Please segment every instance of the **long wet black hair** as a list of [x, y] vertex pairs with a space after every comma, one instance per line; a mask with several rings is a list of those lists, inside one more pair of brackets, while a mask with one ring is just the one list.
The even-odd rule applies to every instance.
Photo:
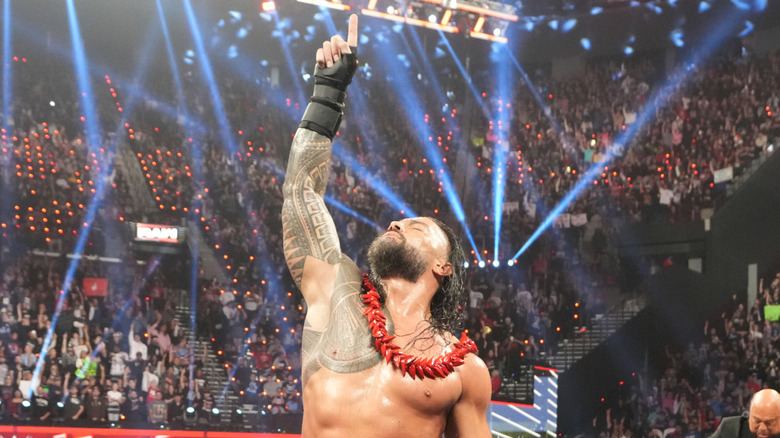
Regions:
[[434, 330], [440, 333], [448, 332], [457, 333], [461, 330], [465, 317], [465, 307], [468, 298], [465, 291], [466, 271], [465, 264], [467, 260], [460, 240], [451, 228], [436, 218], [428, 218], [433, 222], [444, 232], [447, 237], [450, 248], [447, 261], [452, 264], [452, 274], [443, 278], [439, 287], [431, 300], [431, 325]]

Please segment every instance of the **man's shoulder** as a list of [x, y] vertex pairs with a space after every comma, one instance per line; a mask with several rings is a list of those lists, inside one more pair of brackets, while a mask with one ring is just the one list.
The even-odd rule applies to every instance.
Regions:
[[739, 424], [748, 420], [748, 416], [746, 415], [735, 415], [737, 416], [733, 416], [723, 417], [721, 422], [725, 425], [726, 424], [730, 425]]
[[727, 425], [737, 424], [743, 420], [744, 420], [748, 419], [744, 416], [741, 415], [737, 416], [733, 416], [723, 417], [721, 421], [722, 424]]
[[467, 369], [474, 370], [483, 371], [489, 374], [489, 371], [484, 361], [477, 354], [473, 353], [468, 353], [464, 358], [464, 368], [469, 368]]
[[476, 397], [480, 398], [486, 395], [489, 400], [491, 391], [490, 372], [484, 361], [477, 354], [469, 353], [463, 359], [464, 363], [460, 368], [460, 375], [463, 391], [471, 394]]
[[[463, 363], [458, 369], [462, 380], [463, 379], [470, 379], [480, 381], [482, 376], [482, 375], [487, 376], [488, 387], [490, 384], [490, 373], [484, 361], [475, 353], [467, 353], [463, 358]], [[445, 332], [443, 335], [446, 341], [453, 345], [460, 343], [460, 339], [451, 332]]]
[[737, 437], [741, 436], [743, 430], [749, 430], [747, 424], [748, 418], [744, 415], [735, 416], [723, 417], [720, 425], [714, 436], [717, 436], [722, 438]]

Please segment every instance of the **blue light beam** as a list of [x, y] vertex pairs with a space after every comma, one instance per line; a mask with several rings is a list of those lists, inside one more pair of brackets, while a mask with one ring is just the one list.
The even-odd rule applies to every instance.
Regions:
[[[156, 96], [151, 94], [145, 89], [134, 84], [134, 80], [129, 80], [124, 78], [102, 65], [93, 61], [88, 67], [91, 74], [98, 76], [109, 76], [116, 87], [124, 90], [129, 93], [135, 94], [141, 97], [146, 101], [153, 102], [157, 105], [155, 110], [174, 119], [181, 115], [178, 110], [166, 102], [161, 100]], [[19, 25], [19, 31], [26, 37], [39, 47], [47, 49], [50, 47], [49, 54], [72, 62], [75, 57], [74, 52], [70, 49], [62, 45], [57, 40], [47, 40], [41, 37], [39, 33], [35, 31], [35, 27], [19, 18], [15, 18], [15, 23]], [[201, 133], [206, 131], [202, 127], [206, 124], [197, 118], [189, 120], [195, 130]]]
[[[324, 198], [327, 203], [341, 211], [371, 226], [380, 231], [384, 229], [369, 219], [342, 203], [336, 198], [330, 195], [325, 194]], [[285, 172], [273, 163], [267, 162], [263, 162], [262, 165], [275, 173], [278, 177], [282, 178], [285, 176]]]
[[476, 89], [469, 74], [463, 65], [443, 31], [438, 30], [441, 40], [445, 45], [451, 56], [466, 82], [476, 101], [486, 117], [489, 118], [489, 114], [480, 93]]
[[493, 151], [493, 201], [494, 237], [493, 260], [498, 261], [500, 254], [500, 239], [503, 216], [503, 210], [506, 182], [506, 163], [509, 147], [508, 133], [511, 129], [510, 118], [511, 109], [506, 107], [505, 102], [509, 102], [514, 93], [509, 62], [506, 56], [499, 56], [499, 52], [494, 52], [492, 57], [494, 65], [493, 69], [496, 73], [497, 83], [497, 91], [500, 98], [498, 102], [499, 106], [496, 116], [498, 122], [493, 125], [493, 131], [497, 134], [498, 138]]
[[293, 57], [287, 40], [284, 36], [284, 32], [283, 31], [284, 27], [283, 23], [279, 20], [278, 14], [273, 14], [273, 18], [276, 25], [276, 31], [279, 35], [279, 41], [284, 54], [292, 78], [294, 78], [293, 83], [296, 93], [297, 102], [305, 102], [309, 99], [307, 99], [299, 80], [297, 78], [296, 70]]
[[[184, 126], [186, 138], [195, 138], [194, 128], [196, 124], [192, 123], [187, 104], [179, 71], [164, 12], [160, 0], [156, 0], [158, 15], [165, 41], [170, 67], [171, 65], [171, 73], [176, 91], [179, 112], [184, 115], [185, 122]], [[200, 142], [194, 142], [191, 146], [190, 150], [193, 160], [193, 168], [194, 180], [198, 185], [203, 181], [202, 156]]]
[[175, 53], [172, 44], [165, 16], [160, 0], [156, 0], [156, 4], [158, 13], [158, 16], [164, 36], [170, 67], [171, 65], [172, 75], [176, 89], [179, 105], [179, 109], [186, 111], [186, 105], [183, 100], [184, 94], [179, 72], [175, 57]]
[[[189, 374], [189, 390], [187, 396], [188, 407], [192, 407], [195, 399], [194, 384], [194, 357], [195, 335], [197, 331], [196, 321], [197, 305], [198, 276], [199, 247], [199, 239], [190, 239], [190, 257], [191, 261], [190, 272], [190, 310], [189, 321], [190, 329], [188, 345], [189, 349], [188, 353], [190, 358], [188, 366]], [[195, 213], [201, 206], [201, 200], [196, 197], [193, 201], [193, 207], [189, 214], [191, 218], [191, 223], [197, 223], [197, 213]], [[190, 227], [194, 231], [195, 227], [194, 225]]]
[[2, 201], [0, 208], [0, 221], [5, 225], [12, 209], [14, 191], [9, 189], [13, 187], [11, 166], [13, 159], [13, 150], [12, 141], [6, 141], [12, 138], [12, 128], [9, 123], [13, 118], [11, 114], [11, 106], [13, 102], [12, 36], [11, 7], [11, 0], [5, 0], [3, 11], [3, 35], [2, 62], [3, 66], [2, 97], [2, 116], [2, 157], [2, 176], [4, 191], [0, 194]]
[[326, 194], [325, 196], [325, 200], [328, 204], [350, 216], [351, 216], [378, 230], [382, 230], [383, 228], [354, 210], [348, 207], [342, 203], [334, 197]]
[[[76, 75], [80, 93], [80, 100], [84, 113], [88, 152], [97, 154], [101, 144], [99, 114], [96, 110], [91, 84], [88, 65], [75, 7], [73, 0], [67, 0], [67, 6], [75, 64]], [[57, 322], [68, 294], [81, 257], [73, 257], [63, 280], [63, 285], [52, 320], [52, 324], [46, 334], [42, 348], [34, 370], [32, 381], [27, 396], [31, 397], [39, 384], [40, 373], [48, 351]], [[106, 183], [106, 179], [101, 175], [97, 175], [95, 194], [90, 199], [85, 219], [79, 232], [74, 254], [81, 255], [86, 244], [92, 226], [97, 215], [99, 204], [104, 195]], [[102, 166], [101, 174], [106, 172], [108, 166]]]
[[692, 74], [685, 66], [690, 65], [698, 65], [722, 44], [724, 40], [732, 35], [739, 24], [739, 17], [734, 18], [732, 13], [723, 16], [713, 32], [709, 32], [711, 38], [694, 51], [691, 59], [681, 64], [663, 85], [656, 90], [639, 113], [635, 122], [630, 125], [615, 138], [614, 145], [606, 154], [603, 162], [593, 164], [581, 177], [574, 186], [554, 208], [512, 258], [515, 261], [552, 225], [554, 221], [602, 172], [603, 166], [609, 165], [616, 155], [623, 155], [624, 150], [638, 132], [642, 131], [655, 115], [656, 110], [662, 107], [667, 99], [681, 83], [685, 82]]
[[390, 188], [382, 182], [371, 177], [371, 172], [360, 164], [359, 161], [346, 152], [339, 142], [333, 142], [333, 154], [347, 166], [354, 170], [355, 175], [359, 177], [371, 188], [387, 200], [392, 206], [403, 214], [412, 217], [417, 216], [414, 210]]
[[[365, 116], [367, 120], [374, 120], [372, 108], [366, 101], [365, 97], [367, 94], [363, 89], [359, 75], [356, 74], [350, 87], [349, 98], [356, 112]], [[363, 142], [367, 147], [368, 151], [373, 154], [380, 154], [381, 143], [377, 141], [370, 129], [366, 129], [361, 123], [357, 124], [360, 133], [360, 137], [365, 140]], [[320, 7], [322, 19], [330, 35], [335, 35], [339, 33], [334, 22], [329, 8]]]
[[233, 140], [230, 130], [230, 125], [225, 110], [219, 87], [216, 81], [208, 54], [205, 47], [200, 29], [193, 9], [189, 0], [182, 0], [189, 24], [190, 32], [196, 47], [197, 54], [200, 59], [199, 65], [202, 73], [206, 81], [219, 126], [221, 139], [230, 156], [236, 156], [238, 149]]
[[457, 220], [462, 224], [465, 234], [476, 254], [479, 254], [467, 223], [465, 213], [456, 190], [449, 174], [443, 164], [443, 160], [439, 151], [428, 139], [435, 136], [428, 125], [422, 122], [425, 118], [422, 104], [414, 91], [409, 79], [408, 73], [405, 69], [389, 68], [388, 71], [395, 71], [395, 77], [399, 83], [398, 91], [402, 101], [407, 103], [405, 112], [407, 119], [414, 128], [414, 132], [438, 178], [442, 185], [442, 190]]
[[525, 82], [527, 87], [537, 103], [543, 110], [543, 112], [557, 134], [561, 136], [564, 132], [563, 128], [559, 121], [552, 115], [552, 110], [546, 103], [536, 87], [519, 62], [508, 47], [504, 46], [507, 58], [512, 61], [512, 63]]

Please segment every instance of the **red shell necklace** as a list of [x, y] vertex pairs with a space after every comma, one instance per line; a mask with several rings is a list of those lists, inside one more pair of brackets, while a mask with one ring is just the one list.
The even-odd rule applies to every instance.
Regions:
[[366, 274], [363, 278], [363, 301], [367, 308], [363, 312], [367, 319], [374, 339], [376, 350], [382, 354], [388, 364], [392, 363], [395, 369], [400, 369], [403, 375], [421, 379], [428, 378], [444, 378], [454, 371], [454, 368], [463, 364], [465, 355], [472, 352], [476, 354], [478, 350], [476, 344], [463, 333], [459, 342], [454, 344], [455, 349], [443, 355], [432, 358], [424, 358], [400, 352], [400, 347], [390, 342], [396, 337], [388, 334], [386, 326], [386, 319], [381, 309], [380, 296]]

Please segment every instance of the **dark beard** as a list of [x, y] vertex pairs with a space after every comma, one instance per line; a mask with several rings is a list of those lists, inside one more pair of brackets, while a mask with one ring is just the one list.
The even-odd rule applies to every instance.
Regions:
[[405, 237], [401, 235], [401, 241], [399, 242], [393, 239], [380, 236], [373, 241], [368, 250], [367, 256], [369, 265], [372, 272], [372, 276], [378, 279], [393, 277], [398, 277], [411, 282], [416, 282], [426, 270], [426, 263], [418, 252], [407, 245]]

